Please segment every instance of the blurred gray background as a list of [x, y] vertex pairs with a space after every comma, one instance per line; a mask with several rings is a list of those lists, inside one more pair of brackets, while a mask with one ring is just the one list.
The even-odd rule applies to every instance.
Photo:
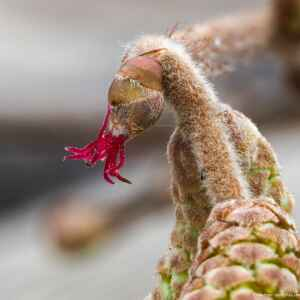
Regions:
[[[201, 0], [128, 1], [72, 0], [0, 0], [0, 177], [0, 224], [0, 290], [2, 299], [13, 300], [142, 299], [154, 285], [154, 269], [157, 260], [167, 248], [169, 235], [173, 222], [173, 209], [170, 204], [168, 193], [168, 179], [165, 153], [167, 140], [172, 128], [172, 122], [167, 115], [148, 135], [128, 145], [129, 158], [123, 173], [135, 183], [129, 187], [121, 183], [112, 187], [103, 182], [101, 168], [87, 169], [81, 163], [71, 162], [62, 163], [63, 147], [69, 144], [84, 144], [94, 138], [104, 113], [107, 88], [119, 64], [124, 45], [129, 41], [144, 33], [164, 33], [177, 22], [184, 25], [203, 21], [223, 15], [263, 8], [269, 1], [219, 0]], [[277, 152], [286, 182], [296, 198], [300, 198], [299, 174], [300, 120], [299, 94], [289, 91], [283, 83], [282, 68], [272, 57], [250, 66], [245, 67], [214, 82], [222, 98], [252, 117], [272, 143]], [[64, 241], [75, 232], [83, 232], [83, 242], [79, 237], [76, 245]], [[296, 219], [300, 209], [297, 205], [295, 212]], [[86, 230], [91, 233], [86, 237]]]

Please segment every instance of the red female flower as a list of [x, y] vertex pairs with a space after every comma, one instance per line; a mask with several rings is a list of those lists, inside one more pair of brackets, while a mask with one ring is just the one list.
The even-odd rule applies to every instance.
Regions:
[[71, 154], [64, 157], [64, 160], [68, 159], [73, 160], [83, 160], [88, 166], [93, 167], [97, 164], [98, 161], [105, 161], [103, 178], [109, 183], [114, 184], [111, 177], [115, 177], [121, 181], [128, 183], [132, 183], [127, 179], [120, 175], [120, 169], [124, 166], [125, 162], [125, 143], [128, 137], [124, 135], [119, 135], [117, 136], [113, 135], [111, 131], [107, 130], [109, 119], [111, 112], [111, 107], [109, 104], [108, 107], [107, 112], [102, 126], [99, 132], [97, 139], [94, 141], [81, 148], [71, 146], [69, 147], [65, 147], [65, 150]]

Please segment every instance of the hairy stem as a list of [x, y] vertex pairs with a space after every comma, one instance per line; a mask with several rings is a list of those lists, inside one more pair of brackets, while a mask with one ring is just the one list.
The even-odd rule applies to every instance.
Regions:
[[[251, 201], [252, 197], [271, 196], [284, 210], [291, 211], [293, 199], [286, 190], [282, 182], [276, 157], [271, 147], [250, 120], [219, 101], [211, 85], [207, 83], [203, 74], [194, 64], [191, 58], [181, 46], [165, 38], [159, 37], [152, 37], [148, 42], [148, 47], [153, 47], [149, 55], [154, 55], [161, 65], [163, 70], [162, 83], [165, 101], [172, 107], [176, 114], [177, 124], [175, 131], [170, 140], [168, 148], [168, 155], [171, 171], [173, 197], [176, 213], [176, 224], [171, 236], [171, 246], [169, 252], [161, 260], [158, 266], [158, 272], [160, 276], [160, 284], [153, 294], [154, 299], [169, 300], [179, 299], [183, 287], [191, 266], [197, 254], [197, 240], [213, 208], [231, 199]], [[145, 39], [135, 42], [138, 50], [141, 42], [144, 46]]]
[[174, 33], [171, 38], [183, 45], [191, 55], [194, 61], [198, 63], [206, 76], [215, 76], [231, 70], [237, 63], [243, 63], [248, 62], [264, 52], [269, 46], [270, 24], [271, 20], [269, 10], [262, 13], [256, 13], [249, 15], [239, 15], [232, 17], [227, 17], [222, 19], [201, 24], [192, 25]]

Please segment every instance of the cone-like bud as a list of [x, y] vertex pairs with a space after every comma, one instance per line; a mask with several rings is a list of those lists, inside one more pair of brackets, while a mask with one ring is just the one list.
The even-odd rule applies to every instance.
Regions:
[[[213, 209], [207, 223], [206, 227], [199, 236], [198, 253], [193, 262], [189, 279], [182, 292], [182, 299], [187, 300], [220, 299], [226, 295], [226, 299], [257, 299], [264, 300], [277, 298], [296, 299], [299, 292], [300, 275], [299, 270], [300, 260], [299, 243], [293, 222], [288, 214], [283, 210], [269, 197], [249, 200], [234, 200], [219, 204]], [[224, 230], [220, 224], [226, 223], [228, 228]]]

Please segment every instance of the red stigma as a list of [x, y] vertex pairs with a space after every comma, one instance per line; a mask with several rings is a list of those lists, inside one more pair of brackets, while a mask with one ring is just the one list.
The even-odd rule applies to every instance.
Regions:
[[93, 167], [97, 164], [98, 161], [105, 161], [103, 178], [109, 183], [114, 184], [111, 177], [115, 177], [119, 180], [126, 183], [131, 183], [130, 181], [120, 175], [120, 169], [124, 166], [125, 162], [125, 141], [127, 140], [127, 136], [123, 135], [115, 136], [109, 131], [107, 129], [108, 124], [111, 111], [110, 105], [108, 105], [108, 109], [102, 126], [99, 132], [97, 139], [94, 141], [81, 148], [70, 146], [72, 147], [65, 147], [65, 151], [69, 152], [71, 154], [64, 157], [64, 160], [68, 159], [73, 160], [83, 160], [88, 166]]

